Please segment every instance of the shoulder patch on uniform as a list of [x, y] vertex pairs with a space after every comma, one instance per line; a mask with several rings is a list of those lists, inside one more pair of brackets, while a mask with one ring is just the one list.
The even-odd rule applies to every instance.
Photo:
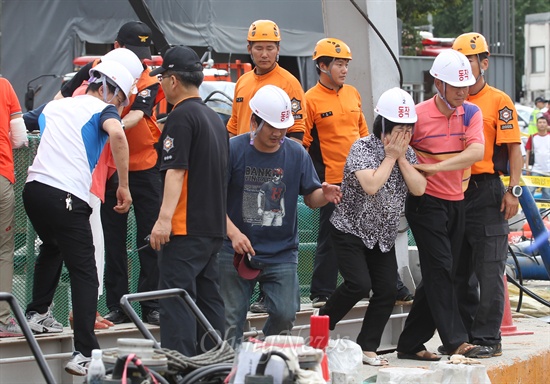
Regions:
[[507, 107], [505, 107], [499, 110], [499, 120], [504, 121], [502, 122], [507, 123], [513, 119], [513, 111]]
[[145, 89], [139, 92], [139, 96], [143, 98], [147, 98], [151, 96], [151, 91], [149, 89]]
[[294, 98], [292, 99], [291, 100], [291, 109], [293, 114], [294, 114], [300, 110], [301, 110], [301, 101], [295, 98]]
[[321, 118], [324, 118], [329, 117], [333, 115], [333, 112], [332, 111], [329, 111], [321, 113]]
[[237, 97], [235, 100], [235, 102], [243, 102], [243, 97]]
[[168, 153], [174, 148], [174, 139], [169, 136], [168, 136], [164, 139], [163, 144], [163, 150]]

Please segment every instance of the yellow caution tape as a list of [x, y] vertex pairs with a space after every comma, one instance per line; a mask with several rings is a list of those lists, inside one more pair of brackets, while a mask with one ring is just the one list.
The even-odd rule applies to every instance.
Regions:
[[[520, 186], [537, 187], [550, 187], [550, 177], [544, 176], [532, 176], [522, 175], [520, 178]], [[501, 176], [501, 179], [504, 185], [509, 185], [509, 176]]]

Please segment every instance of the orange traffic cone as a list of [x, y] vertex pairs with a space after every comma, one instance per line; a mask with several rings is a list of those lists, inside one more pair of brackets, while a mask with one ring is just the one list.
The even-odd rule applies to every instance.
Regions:
[[518, 331], [516, 326], [513, 323], [507, 285], [507, 278], [505, 273], [503, 277], [504, 282], [505, 296], [505, 304], [502, 323], [500, 328], [502, 336], [506, 336], [525, 335], [532, 334], [535, 332], [529, 331]]

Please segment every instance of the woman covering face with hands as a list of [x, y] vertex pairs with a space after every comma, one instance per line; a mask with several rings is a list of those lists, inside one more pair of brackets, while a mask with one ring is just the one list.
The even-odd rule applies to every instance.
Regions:
[[358, 140], [352, 145], [345, 165], [342, 186], [342, 201], [337, 206], [331, 218], [331, 234], [338, 261], [338, 266], [344, 281], [320, 310], [320, 315], [328, 315], [330, 319], [330, 329], [334, 329], [336, 325], [357, 302], [373, 291], [357, 341], [363, 351], [363, 363], [377, 366], [386, 365], [388, 361], [376, 353], [385, 326], [391, 314], [397, 294], [397, 264], [395, 252], [395, 243], [400, 217], [407, 194], [423, 195], [427, 180], [412, 166], [418, 162], [409, 144], [416, 119], [414, 102], [408, 93], [398, 88], [394, 88], [385, 92], [380, 98], [375, 110], [378, 115], [375, 120], [372, 134]]

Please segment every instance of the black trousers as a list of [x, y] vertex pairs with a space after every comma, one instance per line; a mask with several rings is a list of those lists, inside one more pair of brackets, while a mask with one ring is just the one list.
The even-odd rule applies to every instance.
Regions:
[[[223, 239], [219, 238], [191, 236], [173, 236], [160, 253], [159, 263], [160, 271], [160, 289], [179, 288], [185, 289], [214, 329], [223, 337], [225, 333], [225, 309], [223, 300], [220, 293], [218, 255]], [[215, 344], [202, 327], [197, 325], [197, 319], [179, 297], [173, 297], [160, 300], [161, 343], [164, 348], [175, 350], [189, 357], [203, 353], [214, 348]]]
[[501, 336], [500, 329], [504, 312], [504, 296], [505, 292], [503, 278], [506, 263], [508, 242], [509, 225], [500, 209], [501, 204], [505, 191], [502, 182], [498, 176], [492, 178], [475, 180], [473, 175], [465, 195], [466, 219], [466, 230], [461, 252], [462, 268], [458, 270], [456, 278], [459, 306], [463, 322], [469, 332], [470, 342], [481, 345], [494, 345], [501, 342]]
[[[101, 207], [101, 217], [105, 242], [105, 276], [106, 304], [110, 311], [120, 309], [120, 298], [129, 292], [128, 281], [127, 224], [128, 214], [119, 214], [112, 209], [116, 204], [116, 190], [119, 182], [112, 182], [111, 178], [108, 183], [104, 202]], [[145, 237], [149, 235], [158, 217], [161, 199], [161, 182], [159, 170], [155, 167], [147, 170], [129, 172], [129, 185], [133, 201], [133, 207], [137, 226], [136, 245], [131, 244], [129, 248], [138, 248], [146, 244]], [[159, 278], [157, 253], [149, 246], [139, 252], [140, 268], [138, 283], [138, 292], [145, 292], [158, 289]], [[158, 310], [158, 301], [141, 301], [142, 313], [145, 314], [153, 310]]]
[[372, 288], [373, 293], [365, 314], [361, 330], [357, 338], [357, 343], [361, 346], [363, 351], [376, 351], [379, 346], [384, 329], [394, 307], [397, 291], [397, 262], [394, 247], [387, 253], [382, 252], [377, 244], [372, 250], [366, 247], [361, 238], [338, 230], [332, 226], [331, 232], [334, 248], [337, 253], [338, 266], [345, 281], [333, 292], [320, 314], [330, 316], [330, 329], [334, 329], [336, 324], [349, 312], [358, 301], [368, 296]]
[[332, 225], [329, 220], [335, 208], [335, 204], [329, 203], [320, 208], [319, 225], [319, 229], [314, 261], [314, 268], [312, 276], [310, 292], [310, 300], [318, 296], [323, 296], [330, 297], [337, 285], [338, 269], [336, 254], [334, 250], [331, 234], [331, 229]]
[[454, 351], [463, 343], [468, 341], [468, 335], [461, 319], [458, 306], [457, 295], [454, 283], [454, 275], [461, 261], [460, 255], [465, 223], [464, 201], [451, 201], [440, 199], [426, 194], [420, 197], [408, 196], [406, 203], [406, 216], [418, 248], [422, 277], [422, 281], [417, 288], [411, 310], [406, 320], [404, 328], [398, 342], [397, 351], [405, 353], [415, 353], [426, 349], [424, 343], [430, 340], [437, 329], [446, 351]]
[[85, 356], [91, 356], [91, 350], [100, 348], [94, 332], [97, 304], [98, 282], [92, 234], [89, 220], [92, 210], [88, 203], [72, 195], [72, 210], [68, 210], [66, 204], [67, 192], [38, 182], [30, 182], [25, 185], [23, 192], [23, 201], [26, 212], [36, 232], [42, 241], [39, 254], [35, 263], [32, 300], [28, 305], [26, 311], [46, 312], [51, 304], [58, 284], [64, 262], [69, 271], [74, 323], [74, 348]]

